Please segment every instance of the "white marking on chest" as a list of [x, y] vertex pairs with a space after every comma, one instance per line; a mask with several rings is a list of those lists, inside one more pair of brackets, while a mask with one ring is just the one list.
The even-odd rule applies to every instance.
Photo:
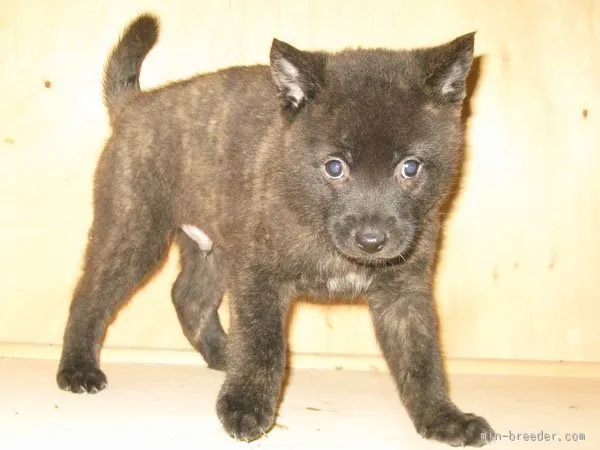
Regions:
[[186, 235], [194, 241], [195, 241], [200, 249], [205, 252], [210, 252], [213, 246], [213, 242], [211, 238], [203, 231], [194, 225], [185, 224], [180, 227]]
[[368, 289], [372, 281], [370, 277], [368, 279], [365, 275], [353, 272], [350, 272], [344, 276], [331, 278], [327, 281], [327, 289], [332, 294], [360, 294]]

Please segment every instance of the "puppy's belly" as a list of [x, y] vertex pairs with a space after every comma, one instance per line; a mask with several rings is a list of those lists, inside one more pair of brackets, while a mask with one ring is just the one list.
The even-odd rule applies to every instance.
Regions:
[[[373, 279], [364, 273], [351, 271], [343, 274], [328, 277], [324, 280], [305, 280], [295, 287], [299, 292], [303, 292], [307, 294], [312, 294], [318, 297], [335, 297], [342, 296], [355, 297], [365, 293], [369, 288]], [[194, 225], [185, 224], [180, 227], [184, 233], [197, 244], [200, 250], [207, 253], [211, 251], [213, 247], [213, 241], [203, 230]]]
[[213, 242], [211, 238], [202, 230], [194, 225], [185, 224], [181, 226], [182, 231], [190, 238], [195, 241], [200, 249], [205, 252], [210, 252], [213, 246]]

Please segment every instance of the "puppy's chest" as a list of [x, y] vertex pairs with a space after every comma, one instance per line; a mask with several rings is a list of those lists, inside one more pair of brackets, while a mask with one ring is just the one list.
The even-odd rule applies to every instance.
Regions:
[[297, 292], [312, 295], [319, 297], [357, 297], [367, 293], [373, 281], [373, 277], [365, 271], [357, 270], [338, 273], [319, 274], [319, 276], [300, 279], [296, 286]]

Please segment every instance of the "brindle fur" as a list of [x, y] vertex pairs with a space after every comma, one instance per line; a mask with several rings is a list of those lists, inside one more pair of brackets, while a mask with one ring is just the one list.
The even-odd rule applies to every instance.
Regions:
[[[60, 388], [74, 392], [96, 392], [106, 387], [106, 378], [99, 366], [99, 349], [108, 324], [124, 301], [156, 268], [174, 239], [181, 250], [181, 271], [171, 293], [185, 335], [212, 368], [226, 370], [226, 378], [218, 398], [217, 413], [226, 431], [239, 440], [254, 440], [273, 427], [282, 385], [285, 362], [285, 317], [290, 301], [298, 295], [365, 298], [371, 311], [376, 335], [405, 406], [419, 434], [453, 445], [483, 445], [482, 433], [493, 431], [483, 418], [461, 412], [448, 397], [431, 282], [441, 223], [441, 210], [462, 160], [461, 110], [473, 54], [473, 33], [437, 47], [412, 50], [346, 50], [338, 53], [304, 52], [274, 39], [268, 66], [235, 67], [198, 76], [149, 91], [139, 90], [140, 64], [158, 38], [158, 20], [146, 13], [130, 24], [108, 60], [105, 77], [105, 96], [113, 132], [99, 161], [95, 178], [94, 213], [83, 273], [74, 292], [57, 379]], [[204, 253], [180, 228], [184, 225], [196, 226], [213, 240], [213, 250]], [[225, 290], [231, 298], [231, 329], [226, 337], [216, 311]], [[346, 162], [346, 177], [341, 181], [327, 179], [323, 167], [331, 156]], [[418, 158], [423, 168], [417, 177], [407, 180], [398, 174], [405, 158]], [[362, 245], [378, 236], [384, 241], [376, 250]]]

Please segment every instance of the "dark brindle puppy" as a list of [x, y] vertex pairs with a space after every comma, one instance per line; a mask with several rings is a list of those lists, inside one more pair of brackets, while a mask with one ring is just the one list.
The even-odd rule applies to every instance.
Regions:
[[[106, 387], [106, 377], [99, 368], [99, 350], [108, 323], [129, 295], [158, 265], [174, 238], [180, 247], [182, 268], [171, 294], [185, 335], [212, 368], [226, 370], [226, 378], [218, 399], [217, 413], [227, 433], [241, 440], [254, 440], [273, 426], [285, 366], [284, 321], [290, 301], [300, 293], [320, 297], [366, 298], [378, 338], [403, 402], [420, 435], [454, 445], [482, 445], [491, 428], [483, 418], [461, 412], [448, 397], [431, 282], [433, 264], [440, 231], [440, 208], [461, 162], [461, 109], [473, 54], [473, 33], [438, 47], [406, 51], [374, 50], [348, 50], [337, 53], [305, 52], [274, 39], [270, 54], [270, 66], [235, 67], [199, 76], [141, 93], [138, 82], [142, 61], [158, 38], [158, 22], [154, 16], [142, 15], [129, 26], [107, 62], [104, 89], [113, 132], [98, 163], [95, 184], [95, 209], [83, 274], [74, 293], [57, 380], [63, 390], [94, 393]], [[224, 291], [230, 292], [232, 321], [229, 336], [224, 334], [216, 311]]]

